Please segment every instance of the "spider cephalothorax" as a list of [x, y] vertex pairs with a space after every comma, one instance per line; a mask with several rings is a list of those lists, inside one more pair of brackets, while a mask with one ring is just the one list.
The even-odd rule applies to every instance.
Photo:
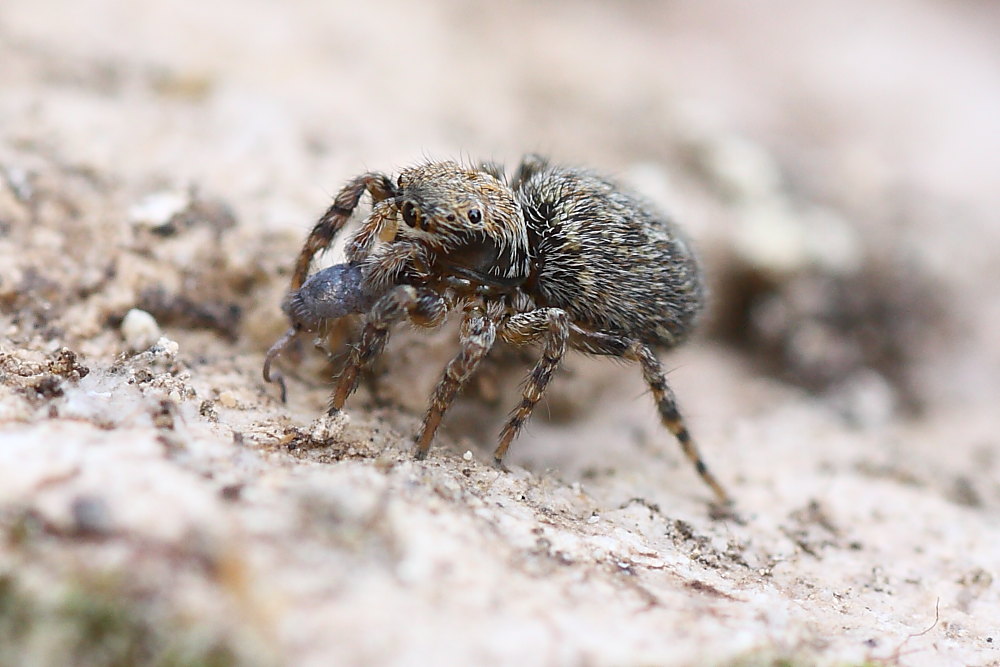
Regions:
[[[679, 440], [685, 453], [721, 501], [727, 496], [703, 462], [682, 420], [654, 349], [674, 347], [688, 335], [704, 300], [701, 272], [685, 239], [669, 219], [640, 199], [587, 170], [555, 166], [534, 155], [524, 159], [508, 185], [500, 168], [489, 163], [472, 169], [453, 162], [428, 163], [404, 170], [395, 181], [380, 173], [365, 173], [349, 182], [311, 231], [298, 258], [284, 308], [293, 326], [267, 355], [264, 375], [269, 380], [271, 362], [300, 330], [314, 330], [323, 322], [353, 312], [367, 316], [359, 346], [355, 348], [331, 400], [331, 411], [339, 411], [358, 384], [358, 373], [383, 350], [392, 324], [405, 319], [421, 326], [439, 326], [450, 309], [463, 311], [459, 353], [451, 360], [435, 390], [416, 443], [418, 457], [425, 456], [444, 412], [498, 338], [513, 344], [541, 343], [542, 352], [525, 385], [521, 401], [502, 430], [494, 458], [500, 465], [509, 445], [538, 402], [568, 347], [638, 362], [665, 425]], [[373, 210], [346, 245], [347, 263], [308, 276], [313, 256], [328, 247], [367, 191], [372, 196]]]
[[[492, 174], [476, 169], [469, 169], [452, 162], [430, 163], [404, 170], [393, 184], [389, 179], [379, 178], [372, 214], [347, 245], [348, 260], [364, 264], [367, 281], [373, 286], [384, 287], [402, 282], [430, 284], [446, 276], [499, 287], [519, 285], [527, 278], [530, 264], [527, 230], [521, 210], [511, 191]], [[362, 178], [367, 185], [370, 174]], [[309, 266], [305, 260], [299, 265]]]

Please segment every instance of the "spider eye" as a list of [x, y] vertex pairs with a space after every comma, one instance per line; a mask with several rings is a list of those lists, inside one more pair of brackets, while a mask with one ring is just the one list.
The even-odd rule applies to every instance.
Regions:
[[477, 224], [481, 221], [482, 217], [481, 211], [478, 209], [473, 209], [469, 211], [468, 216], [469, 221], [474, 224]]
[[401, 211], [403, 219], [406, 224], [411, 227], [419, 227], [420, 221], [420, 214], [415, 205], [412, 202], [408, 201], [403, 204]]

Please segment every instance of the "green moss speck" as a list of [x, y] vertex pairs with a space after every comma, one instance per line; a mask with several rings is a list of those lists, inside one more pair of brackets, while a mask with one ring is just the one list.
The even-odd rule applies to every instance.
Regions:
[[92, 582], [75, 587], [55, 601], [45, 601], [24, 591], [12, 575], [0, 575], [0, 665], [73, 665], [81, 667], [121, 667], [139, 665], [153, 665], [157, 667], [230, 667], [244, 662], [225, 641], [156, 618], [150, 608], [113, 585]]

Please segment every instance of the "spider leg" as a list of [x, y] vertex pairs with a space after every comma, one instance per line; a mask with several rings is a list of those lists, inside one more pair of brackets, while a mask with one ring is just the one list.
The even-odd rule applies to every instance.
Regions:
[[477, 304], [467, 309], [462, 324], [460, 339], [460, 352], [448, 363], [440, 380], [435, 388], [430, 405], [424, 417], [420, 432], [415, 439], [416, 447], [416, 458], [422, 459], [426, 457], [432, 440], [445, 412], [449, 408], [458, 392], [475, 371], [481, 361], [493, 346], [496, 334], [496, 325], [484, 312], [481, 306]]
[[416, 288], [408, 285], [396, 286], [379, 299], [369, 312], [359, 345], [352, 350], [351, 357], [344, 370], [331, 401], [330, 414], [339, 411], [358, 385], [360, 371], [368, 366], [382, 351], [388, 339], [390, 327], [406, 317], [419, 326], [433, 327], [441, 324], [447, 311], [447, 305], [444, 299], [430, 290]]
[[539, 171], [546, 168], [549, 163], [547, 159], [537, 154], [532, 153], [524, 155], [511, 180], [510, 186], [513, 190], [518, 191], [526, 180]]
[[386, 175], [375, 172], [369, 172], [354, 178], [336, 195], [333, 203], [315, 224], [304, 244], [297, 259], [292, 277], [290, 289], [295, 290], [300, 288], [306, 280], [312, 260], [316, 254], [328, 248], [332, 243], [336, 235], [347, 222], [365, 192], [369, 192], [375, 204], [395, 195], [396, 190], [394, 184]]
[[267, 382], [276, 382], [280, 388], [280, 394], [282, 403], [287, 402], [287, 391], [284, 377], [281, 373], [277, 371], [272, 375], [271, 370], [271, 366], [273, 362], [280, 354], [296, 337], [300, 332], [299, 328], [293, 327], [285, 332], [271, 347], [266, 354], [262, 370], [263, 379]]
[[640, 341], [602, 333], [587, 331], [573, 326], [573, 347], [589, 353], [619, 357], [640, 363], [643, 376], [653, 395], [662, 423], [677, 439], [685, 456], [693, 465], [697, 473], [712, 490], [721, 503], [728, 504], [732, 502], [721, 484], [708, 468], [691, 436], [679, 411], [675, 395], [667, 382], [661, 363], [651, 348]]
[[530, 415], [543, 394], [555, 370], [564, 356], [569, 338], [569, 321], [566, 312], [557, 308], [543, 308], [532, 311], [513, 315], [502, 324], [500, 334], [505, 341], [515, 344], [523, 344], [542, 339], [544, 343], [541, 356], [528, 377], [523, 392], [521, 403], [511, 414], [500, 435], [498, 445], [494, 453], [494, 463], [500, 467], [511, 442]]
[[731, 502], [727, 493], [719, 482], [707, 467], [680, 414], [674, 393], [668, 384], [661, 363], [649, 346], [638, 342], [633, 342], [626, 354], [626, 358], [639, 361], [643, 375], [653, 394], [662, 422], [680, 443], [683, 453], [694, 466], [697, 473], [712, 490], [720, 502], [726, 504]]

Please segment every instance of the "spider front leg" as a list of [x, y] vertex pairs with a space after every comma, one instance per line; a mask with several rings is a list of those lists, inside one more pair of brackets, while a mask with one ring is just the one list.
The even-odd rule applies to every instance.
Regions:
[[264, 363], [262, 369], [263, 380], [268, 383], [275, 382], [279, 385], [280, 391], [280, 398], [282, 403], [287, 403], [287, 387], [283, 374], [277, 371], [272, 374], [271, 367], [274, 361], [281, 353], [286, 348], [293, 342], [299, 333], [297, 328], [293, 327], [289, 329], [271, 346], [266, 354]]
[[511, 442], [518, 433], [540, 399], [565, 353], [569, 336], [569, 320], [566, 312], [558, 308], [543, 308], [511, 316], [502, 326], [500, 334], [505, 341], [519, 345], [543, 339], [542, 355], [528, 377], [520, 404], [513, 412], [501, 432], [498, 445], [494, 453], [494, 463], [500, 467]]
[[431, 442], [445, 412], [449, 408], [458, 392], [475, 371], [481, 361], [489, 352], [495, 342], [496, 325], [485, 313], [481, 304], [475, 304], [467, 308], [462, 324], [460, 339], [461, 350], [448, 364], [434, 391], [431, 403], [423, 420], [420, 432], [415, 439], [416, 447], [416, 458], [421, 459], [426, 458]]
[[447, 311], [447, 304], [443, 298], [431, 290], [417, 288], [407, 285], [401, 285], [392, 289], [379, 299], [369, 312], [359, 345], [352, 350], [351, 357], [342, 374], [332, 399], [329, 412], [332, 414], [342, 409], [348, 397], [357, 389], [360, 371], [368, 366], [382, 352], [388, 339], [391, 327], [406, 317], [419, 326], [433, 327], [442, 323]]
[[295, 290], [302, 286], [308, 275], [312, 260], [316, 254], [328, 248], [332, 243], [336, 235], [347, 222], [360, 201], [361, 197], [366, 191], [370, 193], [373, 202], [377, 203], [396, 195], [396, 187], [388, 176], [375, 172], [370, 172], [352, 179], [337, 195], [333, 203], [315, 224], [304, 244], [297, 259], [292, 277], [290, 289]]

